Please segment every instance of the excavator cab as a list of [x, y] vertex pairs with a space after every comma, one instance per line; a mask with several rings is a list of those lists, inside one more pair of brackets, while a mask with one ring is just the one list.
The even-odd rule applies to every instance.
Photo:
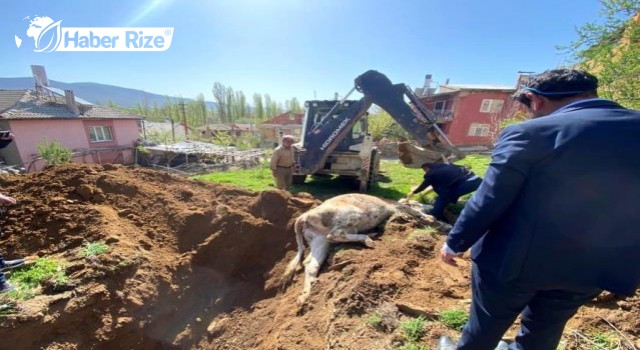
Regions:
[[[305, 135], [309, 134], [325, 121], [325, 118], [336, 118], [353, 104], [357, 102], [356, 100], [347, 100], [342, 102], [340, 106], [333, 111], [331, 115], [327, 115], [339, 101], [331, 100], [312, 100], [305, 103], [306, 110], [303, 125], [302, 140], [301, 138], [302, 147], [307, 147], [308, 145], [305, 141]], [[338, 143], [334, 151], [346, 152], [347, 151], [358, 151], [367, 133], [367, 120], [366, 117], [356, 122], [351, 129], [351, 132], [347, 133], [343, 139]]]

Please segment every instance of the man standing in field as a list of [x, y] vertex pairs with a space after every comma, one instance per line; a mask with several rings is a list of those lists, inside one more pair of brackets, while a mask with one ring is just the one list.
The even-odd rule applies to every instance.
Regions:
[[275, 149], [270, 162], [270, 167], [272, 174], [276, 181], [276, 186], [278, 189], [287, 191], [291, 188], [293, 168], [295, 164], [294, 156], [292, 144], [294, 143], [294, 138], [290, 135], [284, 135], [282, 138], [281, 145]]

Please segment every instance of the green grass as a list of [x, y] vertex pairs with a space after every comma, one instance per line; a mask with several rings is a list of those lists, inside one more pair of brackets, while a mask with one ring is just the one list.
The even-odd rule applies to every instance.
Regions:
[[375, 313], [372, 314], [364, 320], [364, 323], [375, 328], [379, 327], [380, 326], [382, 322], [382, 318], [379, 314]]
[[399, 350], [429, 350], [429, 348], [427, 345], [421, 344], [411, 343], [407, 343], [396, 349]]
[[472, 155], [468, 155], [463, 159], [454, 164], [465, 166], [470, 168], [473, 172], [482, 177], [485, 173], [487, 169], [491, 159], [489, 156], [479, 155], [474, 154]]
[[591, 345], [591, 350], [615, 350], [619, 348], [618, 346], [620, 339], [618, 335], [613, 333], [607, 332], [592, 331], [587, 334], [587, 338], [589, 338], [593, 343], [598, 345]]
[[275, 189], [275, 183], [270, 170], [267, 165], [263, 164], [260, 168], [240, 170], [236, 171], [218, 172], [195, 176], [192, 178], [195, 179], [210, 182], [233, 185], [256, 191], [260, 191], [270, 189]]
[[445, 310], [439, 313], [438, 318], [439, 321], [449, 328], [459, 331], [467, 322], [469, 318], [469, 314], [465, 310], [461, 309], [452, 309], [448, 310]]
[[109, 250], [109, 246], [105, 243], [100, 241], [98, 242], [94, 242], [86, 243], [85, 246], [84, 250], [82, 252], [83, 256], [88, 257], [96, 256], [105, 253]]
[[[396, 200], [404, 198], [411, 188], [419, 185], [422, 181], [424, 173], [421, 169], [412, 169], [404, 167], [398, 160], [382, 160], [380, 167], [381, 172], [378, 181], [374, 183], [367, 194], [389, 199]], [[275, 189], [275, 182], [267, 165], [263, 164], [260, 168], [225, 172], [219, 172], [196, 176], [192, 178], [204, 181], [233, 185], [256, 191]], [[293, 184], [292, 193], [307, 192], [320, 199], [326, 199], [340, 194], [357, 192], [357, 184], [351, 179], [346, 179], [333, 176], [308, 176], [305, 183], [299, 185]], [[455, 164], [468, 166], [477, 174], [482, 176], [486, 171], [490, 158], [486, 156], [476, 155], [470, 155]], [[426, 203], [432, 201], [436, 196], [432, 193], [425, 196], [417, 195], [416, 199]]]
[[424, 327], [426, 323], [426, 319], [422, 316], [415, 318], [402, 322], [400, 326], [403, 332], [403, 335], [406, 340], [411, 343], [414, 343], [418, 341], [424, 336], [425, 332]]
[[46, 258], [39, 258], [32, 264], [22, 268], [13, 271], [8, 281], [15, 286], [16, 290], [9, 292], [8, 296], [13, 299], [30, 299], [36, 295], [35, 289], [45, 280], [50, 280], [55, 284], [63, 284], [67, 282], [67, 278], [62, 265], [58, 262], [52, 259]]

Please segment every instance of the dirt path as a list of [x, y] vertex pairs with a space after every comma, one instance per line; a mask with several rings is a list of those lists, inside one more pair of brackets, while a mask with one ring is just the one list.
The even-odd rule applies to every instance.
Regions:
[[[68, 281], [64, 288], [45, 290], [45, 294], [20, 303], [18, 314], [0, 318], [0, 337], [11, 340], [14, 349], [349, 349], [394, 349], [403, 343], [399, 323], [421, 313], [434, 321], [440, 311], [467, 307], [469, 302], [469, 262], [465, 261], [460, 269], [445, 266], [437, 260], [434, 252], [444, 239], [441, 234], [416, 231], [410, 222], [390, 222], [372, 250], [354, 244], [337, 245], [323, 269], [307, 305], [301, 308], [295, 302], [301, 288], [302, 278], [300, 273], [288, 288], [282, 288], [280, 277], [295, 248], [292, 227], [294, 218], [318, 202], [308, 195], [293, 196], [278, 191], [252, 192], [232, 187], [191, 181], [154, 171], [111, 166], [65, 165], [36, 174], [8, 177], [0, 180], [3, 191], [19, 201], [0, 222], [6, 233], [0, 244], [0, 251], [8, 258], [20, 256], [51, 256], [65, 263]], [[595, 303], [583, 309], [567, 328], [568, 349], [575, 349], [570, 330], [576, 329], [585, 334], [592, 329], [611, 330], [601, 315], [637, 341], [640, 334], [640, 295], [623, 301], [613, 299]], [[80, 253], [86, 242], [103, 241], [110, 245], [109, 253], [86, 259]], [[433, 346], [439, 334], [457, 334], [436, 321], [427, 323], [424, 342]], [[375, 328], [364, 323], [374, 312], [382, 316], [382, 327]]]

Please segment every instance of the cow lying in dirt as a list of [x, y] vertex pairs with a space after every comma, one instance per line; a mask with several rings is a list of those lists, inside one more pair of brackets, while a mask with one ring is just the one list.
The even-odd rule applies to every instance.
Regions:
[[311, 286], [318, 274], [320, 267], [328, 255], [330, 243], [347, 242], [361, 242], [370, 248], [373, 243], [371, 238], [375, 233], [363, 234], [379, 225], [386, 220], [396, 216], [409, 216], [421, 220], [423, 224], [432, 224], [436, 222], [434, 218], [423, 213], [420, 209], [406, 203], [391, 203], [370, 195], [360, 194], [347, 194], [331, 198], [320, 205], [303, 214], [295, 221], [294, 228], [298, 250], [296, 255], [287, 266], [284, 275], [285, 281], [290, 280], [301, 261], [304, 253], [303, 235], [310, 248], [310, 255], [304, 260], [305, 272], [305, 280], [302, 294], [298, 299], [299, 303], [304, 303], [310, 295]]

